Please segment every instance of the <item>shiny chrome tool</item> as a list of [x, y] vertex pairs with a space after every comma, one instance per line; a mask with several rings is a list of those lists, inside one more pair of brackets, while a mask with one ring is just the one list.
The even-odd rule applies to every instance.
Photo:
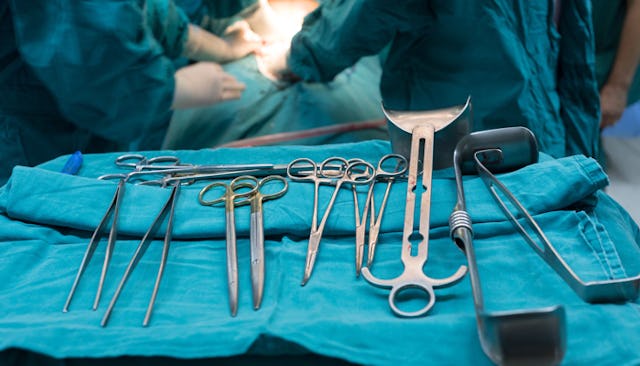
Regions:
[[[593, 303], [633, 301], [638, 298], [640, 285], [640, 275], [625, 278], [594, 281], [585, 282], [571, 269], [548, 239], [538, 224], [528, 211], [515, 196], [494, 174], [505, 170], [503, 161], [511, 160], [524, 152], [516, 151], [517, 147], [496, 147], [486, 143], [484, 149], [475, 151], [472, 156], [466, 156], [472, 158], [477, 172], [502, 210], [533, 250], [539, 254], [555, 272], [559, 274], [568, 285], [586, 302]], [[515, 127], [508, 129], [494, 130], [506, 135], [508, 133], [525, 135], [529, 142], [531, 152], [529, 156], [525, 155], [532, 162], [537, 162], [538, 156], [537, 144], [533, 135], [530, 131], [522, 127]], [[523, 218], [525, 222], [535, 234], [537, 241], [531, 236], [498, 194], [498, 189]], [[476, 138], [488, 139], [484, 134], [478, 134]]]
[[176, 203], [178, 199], [181, 185], [178, 182], [172, 186], [170, 195], [160, 211], [155, 218], [141, 240], [132, 257], [121, 279], [105, 313], [101, 322], [101, 326], [106, 326], [111, 314], [122, 291], [129, 277], [145, 253], [157, 231], [158, 231], [167, 217], [167, 222], [163, 239], [163, 246], [160, 263], [153, 290], [142, 325], [146, 326], [149, 324], [154, 305], [166, 264], [170, 246], [175, 218], [175, 211]]
[[[369, 268], [372, 264], [383, 215], [391, 188], [394, 181], [405, 174], [408, 167], [407, 159], [403, 156], [398, 154], [387, 154], [380, 159], [375, 170], [375, 176], [369, 185], [364, 208], [362, 216], [360, 216], [359, 210], [357, 186], [352, 184], [352, 189], [354, 197], [354, 201], [356, 229], [356, 275], [360, 274], [364, 257], [365, 247], [366, 224], [369, 211], [371, 212], [369, 230], [367, 264]], [[374, 190], [375, 184], [379, 181], [386, 183], [386, 189], [377, 215], [376, 215]]]
[[566, 347], [565, 311], [562, 306], [556, 305], [540, 308], [490, 312], [485, 309], [473, 240], [472, 222], [466, 208], [462, 174], [474, 174], [476, 165], [490, 165], [495, 172], [504, 172], [518, 169], [538, 161], [538, 153], [536, 143], [532, 133], [524, 127], [513, 127], [472, 133], [461, 140], [454, 151], [454, 165], [457, 189], [457, 201], [449, 220], [451, 236], [454, 241], [465, 253], [467, 257], [479, 338], [484, 352], [495, 363], [501, 365], [556, 365], [562, 360]]
[[[406, 145], [410, 146], [408, 178], [401, 258], [404, 268], [403, 273], [393, 279], [380, 279], [374, 276], [367, 267], [362, 269], [362, 274], [365, 280], [375, 286], [391, 289], [388, 300], [390, 307], [395, 314], [402, 317], [414, 317], [426, 315], [435, 303], [434, 288], [453, 286], [463, 278], [467, 270], [466, 266], [461, 265], [454, 274], [446, 278], [438, 279], [431, 278], [423, 272], [428, 256], [432, 171], [435, 166], [442, 168], [451, 165], [451, 156], [447, 159], [441, 157], [453, 151], [458, 140], [470, 131], [470, 100], [465, 105], [454, 107], [447, 110], [433, 111], [399, 111], [383, 110], [393, 128], [390, 131], [393, 149], [406, 157]], [[400, 309], [396, 303], [400, 293], [410, 289], [422, 290], [428, 300], [424, 308], [414, 311], [405, 311]], [[419, 232], [414, 232], [414, 215], [417, 191], [420, 193], [420, 201]], [[423, 191], [419, 192], [418, 181], [420, 166], [422, 175], [421, 185]], [[412, 241], [418, 241], [417, 254], [413, 255]], [[438, 164], [434, 164], [434, 145], [438, 154]], [[436, 132], [443, 134], [435, 140]]]
[[[361, 160], [348, 161], [339, 157], [330, 157], [323, 161], [319, 166], [312, 160], [305, 158], [296, 159], [290, 163], [287, 169], [287, 176], [294, 181], [310, 181], [314, 183], [314, 196], [312, 220], [303, 279], [301, 285], [304, 286], [308, 281], [313, 270], [324, 228], [341, 187], [344, 183], [353, 185], [368, 184], [375, 178], [373, 165]], [[318, 212], [319, 188], [320, 184], [334, 185], [334, 189], [332, 195], [319, 224], [318, 223]]]
[[[288, 191], [288, 182], [283, 176], [272, 175], [259, 180], [255, 192], [243, 200], [239, 200], [235, 202], [236, 206], [248, 204], [251, 206], [250, 217], [250, 241], [251, 271], [253, 306], [256, 310], [260, 308], [264, 292], [265, 272], [264, 224], [263, 203], [283, 196]], [[270, 193], [266, 187], [274, 182], [279, 182], [283, 185], [280, 189]]]
[[115, 162], [116, 165], [123, 168], [131, 168], [132, 172], [105, 175], [98, 178], [103, 180], [110, 179], [118, 179], [118, 184], [114, 193], [114, 196], [100, 222], [94, 231], [90, 240], [68, 296], [63, 308], [63, 312], [67, 312], [80, 280], [88, 265], [96, 249], [103, 231], [105, 230], [111, 220], [106, 251], [99, 282], [93, 305], [93, 311], [98, 308], [99, 302], [104, 285], [107, 271], [114, 247], [117, 236], [117, 227], [119, 215], [119, 210], [125, 190], [125, 185], [135, 173], [149, 173], [147, 171], [151, 170], [159, 172], [168, 169], [176, 168], [181, 166], [179, 159], [173, 156], [161, 156], [150, 158], [137, 154], [126, 154], [117, 158]]
[[[404, 156], [397, 154], [385, 155], [379, 162], [376, 172], [376, 181], [380, 180], [387, 183], [384, 195], [377, 215], [375, 210], [374, 195], [372, 195], [371, 202], [371, 215], [368, 242], [368, 247], [367, 265], [368, 269], [372, 266], [375, 255], [375, 250], [377, 245], [384, 212], [388, 198], [393, 182], [398, 179], [406, 173], [408, 166], [408, 161]], [[392, 168], [384, 165], [394, 161], [397, 163]], [[374, 190], [372, 185], [371, 190]]]
[[[223, 202], [225, 207], [226, 227], [226, 240], [227, 270], [229, 301], [231, 315], [236, 317], [238, 306], [238, 266], [236, 236], [235, 218], [234, 209], [236, 205], [236, 201], [241, 198], [249, 197], [257, 191], [259, 183], [257, 178], [252, 176], [241, 176], [234, 179], [228, 184], [221, 182], [214, 182], [204, 187], [200, 192], [198, 198], [201, 205], [210, 206]], [[222, 195], [214, 199], [205, 199], [205, 196], [208, 192], [217, 187], [221, 187], [225, 191]]]

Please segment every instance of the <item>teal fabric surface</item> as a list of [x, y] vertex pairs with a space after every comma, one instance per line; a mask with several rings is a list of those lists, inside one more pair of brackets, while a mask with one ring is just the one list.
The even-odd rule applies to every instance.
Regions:
[[[425, 318], [403, 319], [392, 316], [387, 303], [387, 291], [375, 289], [354, 275], [353, 197], [349, 190], [341, 191], [327, 226], [314, 273], [306, 287], [300, 287], [311, 218], [313, 184], [291, 182], [289, 192], [280, 199], [265, 203], [266, 285], [262, 309], [252, 310], [249, 271], [248, 207], [237, 207], [240, 298], [238, 317], [229, 316], [225, 268], [224, 208], [199, 206], [196, 195], [205, 182], [183, 187], [178, 204], [174, 237], [150, 327], [140, 327], [151, 291], [160, 255], [161, 241], [153, 242], [127, 284], [106, 329], [98, 326], [104, 310], [140, 237], [168, 195], [162, 188], [127, 185], [119, 225], [120, 233], [105, 285], [105, 295], [97, 312], [90, 311], [106, 243], [100, 245], [78, 289], [69, 313], [60, 312], [91, 234], [113, 194], [116, 184], [95, 180], [98, 175], [120, 171], [112, 164], [118, 154], [88, 154], [78, 177], [58, 173], [67, 157], [61, 157], [35, 168], [16, 167], [8, 184], [0, 190], [0, 318], [0, 349], [21, 348], [55, 357], [166, 356], [179, 358], [222, 357], [246, 353], [280, 355], [300, 351], [300, 346], [311, 352], [363, 364], [488, 364], [478, 342], [469, 278], [452, 287], [436, 290], [437, 304]], [[566, 306], [568, 343], [564, 364], [638, 364], [639, 358], [640, 303], [590, 305], [582, 301], [525, 243], [494, 203], [478, 177], [465, 178], [468, 209], [474, 221], [475, 243], [487, 310], [503, 310], [559, 304]], [[572, 268], [586, 280], [619, 278], [640, 273], [640, 233], [624, 211], [600, 190], [607, 184], [607, 177], [594, 160], [579, 155], [555, 160], [543, 155], [540, 163], [499, 176], [529, 210]], [[376, 161], [391, 150], [388, 142], [372, 141], [311, 147], [302, 146], [154, 152], [152, 156], [174, 154], [189, 163], [286, 163], [300, 156], [319, 161], [332, 155]], [[434, 277], [449, 275], [466, 261], [463, 254], [449, 240], [447, 220], [455, 201], [455, 188], [451, 170], [437, 171], [433, 182], [430, 254], [424, 273]], [[395, 183], [385, 215], [373, 273], [380, 277], [393, 277], [401, 270], [400, 251], [406, 183]], [[320, 209], [321, 215], [332, 189], [322, 186]], [[376, 204], [380, 202], [384, 190], [378, 186]]]

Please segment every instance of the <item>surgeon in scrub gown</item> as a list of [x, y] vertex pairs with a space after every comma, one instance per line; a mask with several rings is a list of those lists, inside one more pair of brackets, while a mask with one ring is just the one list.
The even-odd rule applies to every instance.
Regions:
[[597, 156], [599, 128], [598, 92], [595, 81], [590, 2], [583, 1], [550, 1], [507, 0], [485, 1], [413, 0], [399, 1], [377, 0], [343, 1], [325, 2], [306, 18], [302, 29], [291, 42], [289, 53], [272, 56], [268, 63], [272, 73], [284, 79], [293, 76], [308, 81], [327, 81], [365, 55], [377, 54], [389, 46], [380, 83], [380, 89], [384, 104], [390, 109], [417, 110], [447, 107], [464, 103], [468, 95], [472, 97], [474, 112], [474, 130], [480, 130], [518, 125], [527, 127], [535, 133], [542, 151], [557, 157], [575, 154]]
[[[208, 105], [239, 97], [246, 86], [224, 71], [218, 64], [243, 57], [261, 47], [262, 41], [244, 22], [234, 23], [232, 32], [218, 36], [192, 23], [185, 12], [170, 0], [126, 1], [93, 0], [88, 1], [0, 0], [0, 157], [0, 185], [6, 181], [15, 165], [33, 165], [79, 150], [85, 153], [137, 149], [159, 148], [174, 109]], [[219, 13], [226, 15], [252, 3], [237, 1], [205, 2], [219, 7], [198, 6], [200, 13], [212, 19]], [[181, 57], [202, 61], [176, 70], [175, 60]]]

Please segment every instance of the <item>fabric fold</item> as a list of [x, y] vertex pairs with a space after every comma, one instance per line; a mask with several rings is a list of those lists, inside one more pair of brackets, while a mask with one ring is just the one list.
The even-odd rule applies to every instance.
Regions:
[[[34, 168], [16, 167], [9, 182], [0, 192], [0, 209], [12, 218], [43, 225], [51, 225], [90, 231], [96, 227], [105, 213], [115, 193], [117, 181], [101, 181], [93, 177], [119, 170], [112, 166], [117, 154], [101, 154], [88, 161], [93, 166], [84, 172], [83, 176], [70, 176], [47, 169], [56, 166], [57, 162]], [[607, 177], [595, 160], [579, 155], [556, 160], [547, 159], [514, 172], [500, 175], [499, 179], [508, 187], [533, 215], [565, 208], [584, 200], [607, 184]], [[330, 156], [365, 159], [375, 166], [379, 157], [391, 151], [388, 143], [380, 141], [345, 145], [332, 145], [326, 150], [307, 150], [294, 147], [206, 150], [197, 152], [187, 151], [157, 151], [153, 156], [172, 155], [180, 157], [182, 162], [198, 164], [243, 163], [232, 156], [236, 155], [253, 157], [244, 163], [263, 163], [285, 164], [299, 157], [307, 157], [319, 162]], [[312, 182], [290, 182], [288, 191], [283, 197], [264, 204], [264, 224], [267, 235], [308, 235], [312, 217], [314, 186]], [[198, 202], [198, 193], [208, 182], [204, 181], [182, 187], [177, 204], [174, 231], [175, 238], [221, 238], [225, 236], [225, 224], [224, 205], [204, 206]], [[126, 184], [119, 220], [119, 232], [125, 235], [142, 236], [169, 197], [169, 189], [136, 184]], [[475, 223], [507, 220], [480, 179], [475, 176], [468, 176], [464, 183], [468, 209]], [[455, 204], [455, 182], [448, 170], [436, 172], [432, 181], [431, 228], [447, 226], [449, 216]], [[336, 235], [351, 235], [355, 227], [353, 195], [347, 183], [338, 195], [326, 226]], [[393, 186], [384, 214], [382, 232], [402, 232], [406, 194], [406, 181], [397, 181]], [[249, 207], [235, 207], [237, 235], [247, 236], [249, 232]], [[321, 219], [335, 187], [321, 184], [318, 213]], [[375, 205], [379, 208], [384, 192], [384, 182], [375, 188]], [[360, 213], [363, 209], [368, 186], [358, 186]], [[210, 193], [212, 198], [223, 193], [221, 189]]]
[[[305, 286], [300, 286], [305, 262], [313, 184], [295, 183], [285, 198], [265, 203], [265, 226], [269, 235], [265, 242], [265, 290], [261, 309], [252, 309], [249, 235], [238, 235], [239, 307], [236, 318], [229, 315], [223, 209], [197, 206], [197, 186], [185, 186], [179, 202], [176, 230], [149, 327], [141, 326], [161, 257], [162, 242], [152, 242], [123, 289], [107, 328], [100, 327], [100, 320], [140, 239], [123, 235], [115, 245], [97, 312], [91, 310], [106, 248], [100, 243], [80, 282], [68, 313], [61, 311], [92, 232], [115, 190], [115, 182], [95, 180], [98, 175], [113, 172], [116, 154], [88, 155], [79, 176], [60, 175], [65, 156], [35, 168], [16, 168], [9, 184], [0, 191], [0, 350], [19, 348], [57, 358], [79, 357], [160, 356], [188, 359], [248, 354], [285, 355], [305, 351], [364, 364], [378, 365], [460, 364], [489, 364], [478, 341], [471, 285], [468, 276], [454, 286], [435, 289], [436, 303], [427, 316], [408, 320], [392, 315], [387, 300], [388, 290], [372, 287], [355, 274], [352, 193], [346, 189], [340, 194], [319, 250], [313, 276]], [[587, 304], [532, 250], [496, 205], [478, 177], [464, 177], [467, 202], [474, 224], [476, 256], [486, 307], [492, 311], [521, 309], [560, 304], [567, 311], [567, 364], [599, 363], [605, 358], [613, 364], [639, 364], [640, 352], [629, 345], [640, 343], [638, 301], [621, 304]], [[638, 273], [640, 253], [640, 231], [621, 208], [600, 190], [607, 178], [594, 160], [578, 156], [556, 160], [543, 157], [542, 162], [499, 177], [529, 210], [571, 268], [585, 280], [598, 280]], [[387, 142], [313, 147], [161, 152], [154, 154], [175, 154], [192, 163], [285, 162], [301, 155], [319, 161], [333, 155], [364, 158], [373, 162], [390, 150]], [[455, 189], [451, 171], [439, 171], [434, 180], [429, 258], [422, 271], [432, 278], [445, 278], [466, 262], [464, 255], [450, 240], [446, 221], [453, 206]], [[406, 183], [398, 183], [393, 188], [371, 272], [379, 278], [393, 278], [402, 271], [401, 246]], [[130, 234], [145, 229], [169, 194], [158, 187], [127, 185], [120, 228]], [[236, 213], [240, 230], [248, 231], [248, 207], [239, 207]], [[591, 204], [576, 212], [569, 207], [586, 200]], [[615, 329], [616, 337], [601, 337], [603, 330]], [[321, 202], [327, 200], [331, 190], [323, 186]], [[376, 193], [378, 203], [384, 190], [379, 186]]]

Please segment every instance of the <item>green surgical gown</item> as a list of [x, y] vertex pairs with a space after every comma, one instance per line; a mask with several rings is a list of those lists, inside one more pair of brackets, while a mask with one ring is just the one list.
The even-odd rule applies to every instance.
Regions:
[[581, 1], [555, 1], [501, 0], [490, 1], [410, 0], [400, 1], [378, 0], [338, 0], [324, 3], [306, 18], [302, 29], [292, 41], [288, 64], [292, 71], [307, 81], [327, 81], [363, 56], [380, 53], [389, 44], [380, 84], [384, 104], [391, 109], [419, 110], [446, 107], [464, 103], [468, 95], [472, 96], [475, 131], [517, 125], [526, 126], [536, 134], [541, 150], [557, 157], [581, 153], [590, 156], [597, 156], [599, 103], [595, 78], [590, 3]]
[[136, 146], [143, 149], [158, 148], [171, 116], [170, 108], [174, 89], [174, 68], [171, 58], [179, 56], [187, 36], [188, 17], [169, 0], [127, 1], [104, 0], [62, 1], [37, 0], [0, 0], [0, 157], [0, 185], [6, 180], [14, 165], [34, 165], [77, 150], [84, 152], [99, 152]]

